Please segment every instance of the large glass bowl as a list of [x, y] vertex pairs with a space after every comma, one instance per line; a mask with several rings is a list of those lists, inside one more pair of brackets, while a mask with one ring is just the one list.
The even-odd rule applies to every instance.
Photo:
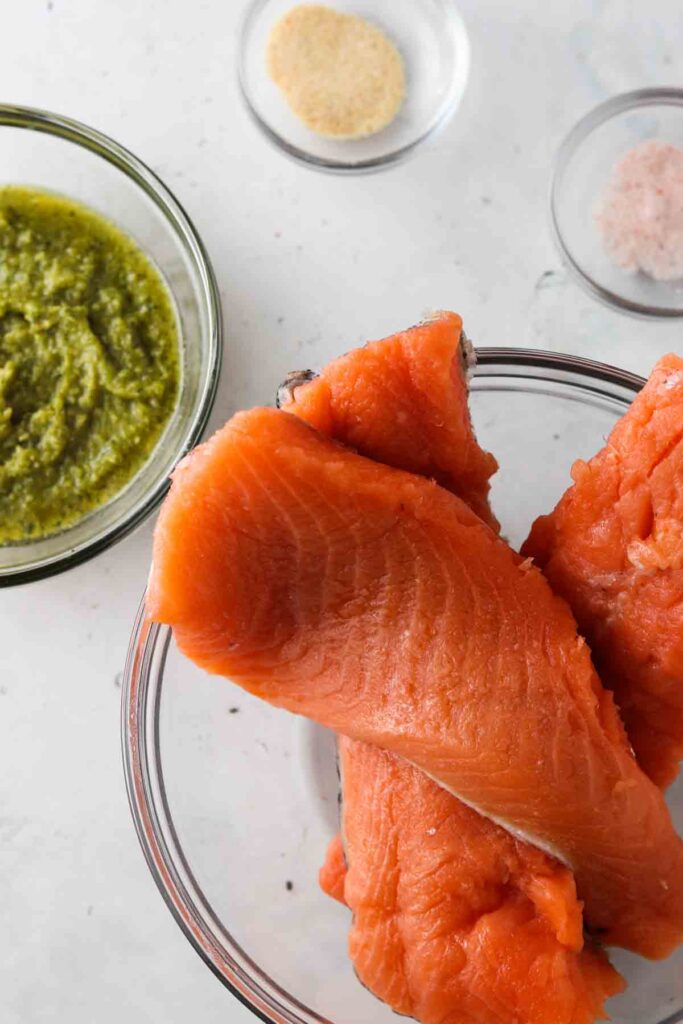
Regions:
[[[358, 984], [346, 955], [349, 913], [320, 892], [316, 877], [329, 839], [337, 828], [337, 781], [333, 736], [312, 724], [252, 698], [232, 684], [201, 672], [178, 652], [169, 628], [147, 623], [140, 612], [131, 641], [123, 691], [123, 744], [126, 778], [135, 825], [152, 874], [166, 902], [191, 943], [222, 982], [263, 1020], [296, 1024], [395, 1024], [396, 1016]], [[557, 354], [510, 349], [483, 349], [473, 378], [471, 404], [478, 438], [501, 462], [493, 487], [493, 504], [509, 540], [519, 546], [535, 516], [551, 509], [568, 484], [572, 461], [595, 453], [644, 382], [639, 377], [596, 363]], [[683, 1019], [683, 950], [659, 965], [616, 951], [613, 958], [630, 983], [628, 991], [610, 1004], [615, 1024], [672, 1024]], [[683, 787], [671, 790], [671, 806], [680, 827], [683, 822]]]
[[193, 225], [174, 196], [150, 169], [117, 143], [93, 129], [55, 114], [23, 107], [0, 105], [0, 183], [31, 186], [57, 192], [89, 206], [119, 227], [140, 246], [160, 272], [172, 296], [177, 316], [182, 362], [180, 397], [171, 419], [147, 462], [123, 490], [70, 528], [30, 543], [0, 546], [0, 587], [58, 573], [87, 559], [126, 535], [156, 507], [166, 491], [169, 473], [179, 459], [197, 441], [205, 425], [215, 395], [221, 359], [221, 321], [218, 291], [209, 259]]

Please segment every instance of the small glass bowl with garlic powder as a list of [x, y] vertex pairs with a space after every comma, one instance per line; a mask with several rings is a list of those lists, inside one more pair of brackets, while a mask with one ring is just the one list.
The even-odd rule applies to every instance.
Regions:
[[460, 104], [469, 73], [469, 44], [465, 26], [452, 3], [442, 0], [385, 0], [297, 4], [295, 0], [256, 0], [248, 9], [242, 26], [238, 65], [241, 90], [249, 112], [269, 140], [294, 159], [321, 170], [336, 172], [361, 172], [381, 169], [408, 155], [444, 125]]

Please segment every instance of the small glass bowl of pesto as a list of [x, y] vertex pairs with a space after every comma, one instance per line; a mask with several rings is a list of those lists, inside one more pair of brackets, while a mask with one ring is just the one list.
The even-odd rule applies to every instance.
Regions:
[[220, 303], [211, 264], [195, 229], [175, 198], [150, 169], [114, 141], [70, 119], [30, 108], [0, 105], [0, 482], [0, 586], [21, 583], [58, 573], [95, 555], [126, 535], [153, 511], [163, 497], [174, 465], [199, 439], [211, 410], [219, 375], [222, 345]]

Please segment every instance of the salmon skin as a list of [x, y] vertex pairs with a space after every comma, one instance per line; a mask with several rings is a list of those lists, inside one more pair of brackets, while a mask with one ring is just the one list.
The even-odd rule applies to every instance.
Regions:
[[350, 865], [344, 887], [345, 899], [354, 914], [348, 949], [360, 981], [397, 1011], [427, 1024], [584, 1024], [604, 1018], [604, 999], [624, 989], [623, 981], [598, 949], [583, 946], [582, 917], [571, 872], [530, 844], [518, 842], [497, 825], [482, 818], [395, 754], [341, 737], [340, 758], [348, 809], [344, 814], [345, 843]]
[[603, 450], [587, 463], [578, 460], [571, 471], [574, 482], [552, 513], [537, 520], [523, 549], [542, 567], [554, 590], [568, 601], [589, 644], [603, 682], [613, 690], [640, 766], [663, 788], [675, 779], [683, 752], [683, 359], [669, 354], [657, 364], [646, 385], [613, 430]]
[[610, 694], [603, 690], [566, 604], [554, 596], [542, 575], [508, 547], [460, 499], [428, 480], [376, 463], [343, 448], [284, 411], [257, 409], [238, 415], [179, 465], [156, 527], [148, 603], [150, 618], [172, 625], [179, 648], [205, 670], [227, 676], [270, 703], [307, 716], [351, 738], [372, 743], [405, 757], [466, 803], [558, 857], [573, 869], [588, 921], [606, 940], [651, 957], [665, 957], [683, 939], [683, 845], [674, 832], [662, 795], [638, 767], [627, 744]]
[[[402, 759], [370, 744], [339, 738], [345, 852], [340, 835], [333, 838], [319, 876], [322, 889], [332, 897], [349, 905], [353, 915], [349, 952], [360, 982], [400, 1013], [412, 1015], [425, 1024], [468, 1020], [481, 1024], [500, 1022], [572, 1024], [589, 1023], [603, 1016], [605, 999], [623, 989], [623, 982], [602, 953], [583, 947], [582, 913], [572, 874], [555, 860], [472, 811]], [[342, 443], [351, 442], [368, 457], [387, 458], [402, 469], [401, 444], [407, 453], [407, 462], [428, 477], [438, 477], [497, 527], [488, 509], [488, 478], [497, 465], [477, 444], [468, 412], [466, 371], [473, 357], [463, 350], [461, 318], [447, 312], [398, 336], [371, 343], [336, 360], [319, 374], [291, 374], [279, 395], [280, 405]], [[421, 382], [407, 393], [405, 380]], [[393, 417], [398, 394], [400, 416]], [[395, 422], [402, 433], [397, 445]], [[423, 368], [429, 367], [430, 387]], [[347, 876], [347, 857], [353, 866]]]

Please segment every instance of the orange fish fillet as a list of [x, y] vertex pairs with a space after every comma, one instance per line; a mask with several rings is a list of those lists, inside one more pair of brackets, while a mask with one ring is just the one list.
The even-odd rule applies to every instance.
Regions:
[[[346, 903], [344, 891], [347, 872], [347, 864], [341, 835], [337, 833], [329, 843], [324, 862], [319, 873], [319, 883], [324, 892], [332, 898], [342, 903]], [[380, 752], [379, 749], [366, 744], [358, 743], [360, 747]]]
[[499, 527], [488, 504], [489, 480], [498, 468], [494, 457], [480, 448], [472, 431], [467, 400], [465, 365], [472, 357], [468, 343], [462, 341], [462, 320], [456, 313], [445, 312], [409, 330], [352, 351], [328, 365], [313, 382], [291, 389], [280, 407], [295, 414], [325, 434], [373, 460], [430, 478], [462, 497], [481, 518], [495, 528]]
[[552, 513], [537, 520], [523, 549], [542, 567], [554, 590], [568, 601], [589, 644], [603, 682], [613, 690], [640, 766], [663, 788], [675, 778], [683, 751], [683, 360], [670, 354], [658, 363], [645, 387], [613, 430], [604, 449], [587, 463], [578, 460], [572, 471], [574, 482]]
[[[468, 408], [467, 367], [474, 363], [474, 354], [464, 336], [461, 316], [446, 310], [405, 331], [346, 353], [315, 375], [308, 371], [291, 373], [279, 393], [280, 407], [304, 420], [320, 432], [378, 462], [426, 476], [459, 495], [486, 522], [497, 530], [499, 526], [489, 507], [490, 478], [498, 468], [494, 457], [480, 448], [474, 435]], [[324, 866], [321, 885], [332, 897], [341, 899], [339, 877], [340, 840], [330, 843], [329, 865]]]
[[[482, 1024], [515, 1019], [526, 1024], [591, 1022], [602, 1015], [604, 1000], [624, 986], [602, 953], [583, 949], [582, 915], [571, 873], [559, 863], [468, 808], [404, 760], [371, 745], [340, 738], [346, 854], [339, 835], [333, 839], [319, 877], [322, 888], [335, 899], [349, 903], [354, 915], [349, 951], [360, 981], [399, 1012], [413, 1015], [425, 1024], [469, 1020]], [[368, 456], [439, 479], [497, 526], [488, 509], [489, 480], [496, 462], [478, 447], [469, 418], [461, 319], [454, 314], [442, 314], [427, 323], [353, 351], [330, 364], [314, 380], [295, 386], [302, 378], [294, 373], [281, 407]], [[353, 865], [346, 894], [346, 855]]]
[[201, 667], [229, 677], [272, 704], [303, 714], [339, 732], [401, 754], [467, 803], [558, 856], [573, 870], [589, 923], [612, 942], [653, 957], [664, 956], [683, 939], [683, 844], [675, 834], [662, 795], [639, 769], [628, 748], [610, 695], [602, 688], [567, 606], [553, 595], [544, 578], [501, 541], [460, 499], [422, 478], [372, 462], [335, 444], [284, 411], [258, 409], [239, 414], [180, 465], [157, 523], [148, 601], [150, 618], [172, 624], [179, 647]]
[[401, 758], [370, 745], [341, 738], [340, 760], [349, 812], [344, 814], [345, 840], [350, 863], [343, 893], [354, 915], [349, 945], [351, 958], [361, 981], [398, 1012], [411, 1015], [426, 1024], [586, 1024], [604, 1018], [603, 1001], [623, 988], [623, 982], [600, 951], [583, 947], [582, 918], [571, 872], [539, 850], [513, 839], [503, 829], [472, 811]]

